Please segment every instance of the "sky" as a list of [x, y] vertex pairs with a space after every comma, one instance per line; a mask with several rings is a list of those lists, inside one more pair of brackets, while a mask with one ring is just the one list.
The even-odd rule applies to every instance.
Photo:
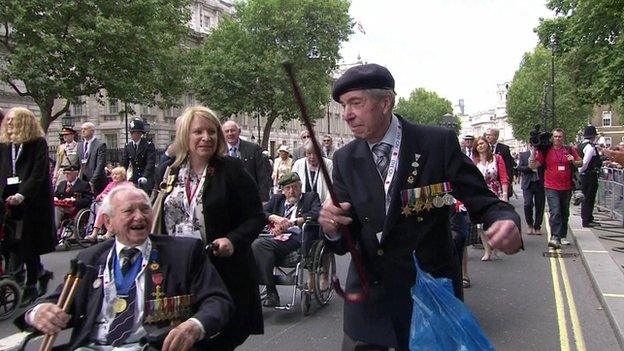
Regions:
[[359, 31], [356, 25], [348, 42], [344, 43], [341, 51], [343, 64], [355, 63], [359, 54], [364, 62], [385, 65], [395, 77], [395, 90], [400, 97], [407, 98], [412, 90], [422, 87], [449, 100], [455, 105], [464, 98], [465, 112], [469, 114], [495, 108], [497, 84], [512, 80], [524, 53], [532, 51], [539, 41], [533, 30], [539, 23], [539, 18], [551, 18], [554, 14], [545, 7], [545, 0], [351, 0], [350, 16], [361, 24], [365, 34]]

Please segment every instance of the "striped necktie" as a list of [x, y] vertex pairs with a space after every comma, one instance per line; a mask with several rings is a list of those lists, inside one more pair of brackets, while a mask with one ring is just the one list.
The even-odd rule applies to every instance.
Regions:
[[375, 164], [377, 169], [383, 178], [385, 178], [387, 174], [389, 163], [389, 156], [391, 148], [391, 144], [380, 142], [372, 147], [372, 152], [376, 157]]

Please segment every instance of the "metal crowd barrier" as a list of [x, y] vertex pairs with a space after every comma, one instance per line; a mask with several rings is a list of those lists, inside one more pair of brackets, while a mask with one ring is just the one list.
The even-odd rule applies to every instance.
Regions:
[[624, 170], [610, 167], [603, 167], [602, 170], [601, 176], [598, 181], [598, 189], [595, 206], [604, 211], [608, 212], [611, 218], [624, 222]]

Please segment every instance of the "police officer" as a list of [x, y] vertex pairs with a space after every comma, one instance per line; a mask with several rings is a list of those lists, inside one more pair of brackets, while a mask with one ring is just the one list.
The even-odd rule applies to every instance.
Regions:
[[581, 182], [581, 186], [584, 197], [581, 208], [582, 227], [593, 227], [599, 225], [594, 221], [593, 212], [598, 185], [598, 178], [602, 164], [601, 158], [595, 143], [597, 132], [596, 128], [592, 125], [587, 125], [584, 130], [584, 141], [578, 145], [578, 149], [583, 161], [579, 170]]
[[146, 132], [144, 122], [139, 119], [135, 119], [130, 122], [131, 141], [124, 147], [124, 153], [121, 165], [126, 168], [128, 180], [132, 181], [136, 186], [144, 190], [149, 194], [154, 186], [155, 156], [156, 158], [155, 147], [153, 143], [143, 137]]

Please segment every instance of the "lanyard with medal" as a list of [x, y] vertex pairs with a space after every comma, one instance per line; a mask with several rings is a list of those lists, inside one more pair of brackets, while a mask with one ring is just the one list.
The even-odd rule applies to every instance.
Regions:
[[400, 123], [398, 123], [396, 131], [394, 144], [391, 153], [391, 157], [386, 178], [384, 182], [385, 204], [386, 215], [390, 205], [390, 187], [395, 173], [398, 167], [398, 160], [401, 143], [402, 133], [402, 129]]
[[12, 144], [11, 151], [12, 172], [12, 176], [8, 178], [7, 179], [7, 185], [16, 185], [21, 183], [21, 182], [18, 175], [17, 177], [16, 171], [16, 167], [17, 161], [19, 157], [21, 154], [23, 145], [21, 143], [17, 149], [15, 144]]
[[194, 228], [195, 211], [198, 199], [201, 195], [200, 189], [202, 189], [206, 176], [207, 166], [205, 167], [201, 177], [198, 180], [194, 188], [192, 186], [190, 176], [192, 169], [189, 165], [184, 181], [184, 209], [187, 215], [187, 221], [176, 224], [176, 236], [184, 236], [198, 239], [202, 239], [201, 232]]
[[[314, 177], [311, 176], [311, 172], [312, 172], [306, 159], [305, 169], [306, 167], [307, 182], [310, 187], [310, 191], [312, 191], [319, 192], [316, 188], [316, 186], [318, 179], [320, 171], [321, 170], [317, 167]], [[322, 162], [322, 160], [318, 162]]]

